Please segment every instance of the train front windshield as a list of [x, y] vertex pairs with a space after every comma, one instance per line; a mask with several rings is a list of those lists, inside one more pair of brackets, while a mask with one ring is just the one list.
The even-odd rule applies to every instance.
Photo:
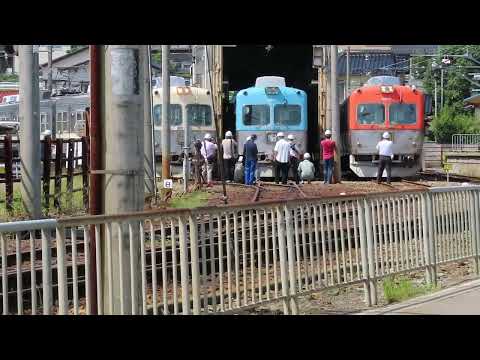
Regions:
[[415, 124], [417, 121], [417, 113], [415, 104], [391, 104], [389, 110], [389, 120], [392, 125], [404, 125]]

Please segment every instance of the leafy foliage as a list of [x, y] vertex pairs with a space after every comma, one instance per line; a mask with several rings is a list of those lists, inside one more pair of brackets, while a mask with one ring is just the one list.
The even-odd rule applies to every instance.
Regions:
[[19, 80], [19, 78], [17, 74], [0, 74], [0, 83], [1, 81], [10, 82], [18, 82]]
[[395, 280], [395, 277], [387, 277], [383, 282], [383, 286], [384, 296], [387, 303], [399, 302], [417, 296], [427, 294], [437, 289], [432, 286], [424, 286], [426, 285], [414, 286], [413, 282], [407, 278], [401, 277]]
[[430, 129], [437, 143], [450, 143], [453, 134], [463, 134], [480, 133], [480, 122], [472, 115], [460, 112], [453, 106], [451, 107], [445, 107], [434, 120], [430, 123]]
[[467, 113], [469, 111], [464, 109], [464, 105], [463, 100], [471, 95], [471, 90], [474, 85], [464, 78], [474, 71], [469, 67], [479, 65], [467, 58], [459, 57], [453, 57], [449, 58], [451, 62], [449, 65], [442, 64], [442, 59], [447, 55], [468, 55], [476, 60], [480, 60], [480, 45], [441, 45], [439, 51], [439, 56], [434, 58], [428, 57], [423, 57], [415, 58], [413, 66], [415, 77], [422, 80], [427, 93], [434, 95], [435, 79], [437, 82], [437, 100], [440, 104], [440, 84], [441, 70], [443, 67], [444, 77], [444, 105], [450, 107], [459, 112]]

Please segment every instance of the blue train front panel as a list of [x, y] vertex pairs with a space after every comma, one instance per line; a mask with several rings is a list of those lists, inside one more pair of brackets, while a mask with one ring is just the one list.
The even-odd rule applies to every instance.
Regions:
[[243, 147], [247, 137], [253, 134], [257, 135], [257, 146], [259, 151], [258, 176], [263, 177], [270, 177], [274, 176], [272, 163], [273, 159], [273, 152], [276, 141], [276, 134], [281, 131], [285, 133], [285, 137], [292, 133], [295, 137], [295, 141], [302, 153], [307, 150], [307, 97], [304, 91], [288, 87], [252, 87], [238, 92], [236, 98], [236, 134], [239, 145], [239, 152], [243, 153]]

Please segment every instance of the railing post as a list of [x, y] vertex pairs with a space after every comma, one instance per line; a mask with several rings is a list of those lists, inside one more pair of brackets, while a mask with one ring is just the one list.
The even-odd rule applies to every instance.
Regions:
[[188, 254], [186, 227], [185, 219], [181, 215], [178, 219], [179, 227], [179, 234], [180, 256], [181, 284], [182, 292], [182, 311], [183, 315], [190, 315], [190, 307], [189, 284]]
[[470, 209], [471, 213], [470, 232], [472, 236], [473, 246], [475, 254], [474, 253], [475, 269], [476, 276], [480, 275], [479, 263], [480, 259], [480, 226], [479, 193], [476, 189], [469, 192], [471, 195]]
[[42, 276], [43, 298], [43, 315], [50, 315], [52, 306], [52, 283], [51, 260], [50, 235], [50, 229], [44, 229], [41, 231], [42, 239]]
[[71, 210], [73, 205], [73, 184], [74, 164], [74, 156], [75, 158], [74, 144], [73, 139], [68, 139], [67, 162], [67, 207], [70, 211]]
[[434, 222], [435, 220], [433, 212], [433, 196], [431, 192], [428, 192], [425, 197], [426, 201], [427, 209], [427, 214], [426, 221], [428, 225], [427, 247], [429, 259], [430, 273], [431, 283], [435, 286], [437, 285], [436, 266], [435, 248], [436, 244], [435, 237], [435, 229]]
[[[291, 311], [292, 315], [298, 315], [298, 306], [296, 294], [295, 252], [294, 247], [294, 235], [293, 231], [292, 222], [297, 220], [295, 215], [292, 220], [291, 211], [292, 211], [286, 204], [284, 207], [285, 215], [286, 233], [288, 257], [288, 264], [289, 282], [290, 280], [289, 289], [289, 296], [290, 294], [289, 304]], [[317, 254], [318, 259], [320, 254]], [[262, 251], [259, 248], [258, 251]]]
[[366, 237], [367, 248], [368, 270], [368, 281], [370, 289], [370, 299], [371, 305], [377, 305], [377, 289], [376, 284], [375, 263], [377, 260], [374, 255], [375, 251], [374, 252], [373, 225], [372, 218], [371, 201], [364, 198], [365, 217]]
[[362, 274], [364, 281], [364, 292], [366, 305], [370, 307], [372, 305], [371, 300], [371, 289], [369, 285], [369, 273], [368, 268], [367, 245], [367, 241], [365, 231], [365, 216], [364, 218], [365, 210], [365, 206], [361, 201], [357, 200], [357, 210], [359, 228], [360, 242], [360, 246], [362, 266]]
[[[190, 237], [191, 256], [192, 276], [192, 286], [193, 308], [193, 315], [200, 315], [200, 287], [199, 264], [198, 237], [198, 226], [195, 215], [189, 215]], [[221, 258], [220, 261], [224, 261]], [[222, 282], [220, 286], [223, 286]]]
[[66, 268], [65, 253], [65, 228], [61, 227], [57, 227], [56, 230], [57, 259], [58, 298], [59, 309], [58, 314], [61, 315], [66, 315], [68, 310], [68, 306], [67, 305], [68, 301], [67, 278]]
[[432, 218], [428, 219], [427, 200], [428, 202], [428, 193], [423, 193], [425, 194], [421, 194], [422, 221], [423, 246], [424, 250], [424, 261], [426, 273], [426, 280], [427, 284], [431, 285], [432, 283], [431, 262], [429, 248], [430, 239], [429, 236], [429, 222]]
[[289, 288], [287, 271], [287, 267], [285, 235], [285, 224], [284, 207], [276, 207], [277, 215], [278, 241], [280, 262], [281, 282], [282, 286], [283, 306], [285, 315], [290, 315], [289, 300], [288, 298], [289, 294]]

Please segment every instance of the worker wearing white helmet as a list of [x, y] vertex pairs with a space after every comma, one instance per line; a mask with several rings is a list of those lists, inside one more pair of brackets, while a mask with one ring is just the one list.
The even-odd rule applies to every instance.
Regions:
[[308, 153], [303, 154], [304, 160], [298, 164], [298, 171], [301, 181], [302, 185], [304, 181], [306, 181], [310, 184], [311, 180], [314, 180], [315, 170], [313, 163], [309, 160], [310, 158], [310, 154]]
[[238, 149], [236, 141], [232, 137], [234, 136], [230, 130], [225, 133], [225, 138], [222, 142], [223, 155], [224, 173], [226, 181], [229, 182], [233, 181], [234, 177], [234, 169], [236, 161], [238, 157]]
[[292, 172], [295, 182], [298, 184], [300, 180], [298, 172], [298, 166], [300, 162], [301, 154], [297, 145], [295, 142], [295, 137], [293, 134], [289, 134], [287, 138], [288, 138], [290, 144], [289, 159], [289, 166], [292, 170]]
[[387, 175], [387, 183], [390, 184], [391, 180], [391, 166], [394, 155], [393, 152], [393, 143], [390, 139], [390, 135], [388, 132], [384, 132], [382, 136], [383, 140], [379, 141], [376, 147], [379, 153], [379, 162], [377, 174], [377, 183], [380, 183], [383, 175], [384, 170], [386, 169]]
[[332, 184], [334, 165], [334, 157], [336, 149], [336, 143], [331, 139], [332, 133], [328, 128], [325, 132], [325, 139], [321, 141], [321, 146], [323, 155], [324, 169], [324, 184]]
[[281, 174], [283, 184], [287, 184], [288, 175], [289, 159], [290, 151], [291, 147], [289, 142], [284, 139], [284, 132], [277, 132], [277, 141], [275, 145], [274, 151], [275, 167], [275, 181], [278, 185], [279, 181], [280, 175]]
[[213, 186], [212, 182], [213, 180], [213, 170], [217, 152], [217, 145], [213, 143], [211, 135], [208, 133], [204, 135], [204, 140], [202, 143], [201, 153], [205, 160], [204, 171], [203, 170], [204, 177], [207, 181], [207, 187]]

